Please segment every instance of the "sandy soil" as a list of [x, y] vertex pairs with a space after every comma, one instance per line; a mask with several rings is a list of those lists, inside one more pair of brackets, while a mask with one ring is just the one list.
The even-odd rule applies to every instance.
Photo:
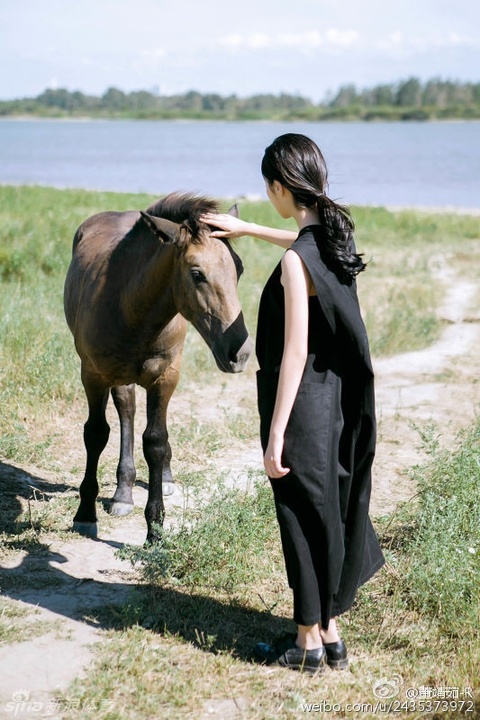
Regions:
[[[53, 701], [56, 691], [64, 689], [89, 666], [93, 658], [93, 646], [100, 640], [102, 624], [100, 611], [125, 599], [136, 581], [135, 573], [128, 564], [115, 557], [115, 550], [125, 542], [141, 545], [145, 537], [143, 516], [140, 512], [124, 518], [112, 519], [100, 524], [98, 540], [94, 541], [74, 535], [54, 539], [44, 557], [31, 557], [24, 548], [3, 557], [2, 588], [8, 603], [25, 610], [25, 616], [11, 620], [23, 628], [28, 624], [39, 631], [30, 639], [0, 647], [0, 718], [18, 718], [61, 717]], [[377, 412], [379, 424], [379, 438], [371, 509], [373, 517], [393, 510], [398, 502], [413, 497], [415, 490], [406, 470], [423, 459], [416, 424], [421, 427], [433, 421], [441, 435], [442, 444], [448, 447], [454, 443], [457, 430], [467, 425], [477, 416], [480, 408], [480, 313], [476, 286], [452, 276], [443, 307], [438, 311], [447, 324], [441, 339], [429, 349], [374, 361], [377, 383]], [[254, 392], [251, 374], [228, 379], [220, 377], [217, 385], [198, 391], [198, 401], [192, 410], [191, 398], [178, 393], [173, 399], [171, 409], [177, 417], [194, 415], [198, 408], [207, 406], [212, 414], [230, 405], [238, 398]], [[66, 492], [49, 474], [35, 468], [0, 465], [0, 481], [18, 486], [18, 511], [24, 506], [33, 489], [51, 494]], [[247, 467], [261, 468], [261, 454], [257, 441], [217, 454], [215, 466], [229, 469], [237, 479]], [[83, 467], [80, 420], [74, 416], [71, 428], [67, 429], [64, 452], [69, 466]], [[146, 488], [140, 483], [135, 490], [135, 504], [142, 509], [146, 500]], [[167, 509], [183, 500], [178, 489], [176, 495], [167, 499]], [[220, 717], [213, 708], [208, 717]]]

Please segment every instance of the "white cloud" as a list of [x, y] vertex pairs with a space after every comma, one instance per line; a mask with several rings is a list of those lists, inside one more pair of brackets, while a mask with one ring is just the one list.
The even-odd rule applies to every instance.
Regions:
[[140, 54], [141, 59], [145, 61], [150, 64], [154, 65], [165, 58], [167, 54], [166, 49], [161, 47], [143, 50]]
[[[210, 39], [190, 44], [187, 53], [202, 55], [216, 47], [234, 54], [245, 52], [280, 51], [287, 49], [294, 50], [302, 54], [310, 54], [314, 51], [320, 49], [337, 53], [347, 49], [358, 51], [368, 58], [372, 50], [391, 51], [398, 55], [419, 50], [425, 52], [434, 51], [444, 48], [458, 48], [474, 49], [480, 47], [480, 37], [448, 29], [434, 30], [430, 27], [409, 29], [394, 27], [382, 31], [365, 27], [357, 29], [350, 28], [344, 29], [332, 25], [324, 28], [298, 31], [293, 29], [289, 30], [244, 32], [238, 31], [224, 34], [213, 43]], [[145, 57], [154, 57], [156, 52], [160, 58], [166, 53], [162, 50], [145, 51]], [[171, 47], [168, 54], [175, 54], [175, 48]]]
[[235, 52], [242, 49], [263, 49], [274, 45], [274, 38], [273, 38], [265, 33], [242, 34], [237, 33], [228, 35], [220, 40], [220, 45]]
[[323, 32], [316, 30], [298, 33], [279, 33], [271, 35], [264, 33], [243, 34], [237, 33], [228, 35], [220, 40], [220, 45], [234, 52], [244, 49], [253, 50], [262, 50], [267, 48], [278, 49], [287, 47], [309, 50], [325, 46], [338, 46], [342, 47], [351, 46], [359, 40], [359, 32], [352, 30], [343, 31], [332, 27]]
[[473, 47], [471, 48], [480, 47], [480, 40], [479, 36], [471, 36], [461, 35], [454, 32], [450, 32], [446, 37], [440, 39], [439, 45]]
[[282, 33], [278, 35], [278, 40], [279, 44], [285, 47], [298, 47], [301, 43], [302, 39], [302, 35], [293, 33]]
[[387, 39], [387, 46], [391, 44], [397, 46], [402, 45], [404, 42], [404, 36], [402, 32], [397, 31], [389, 35]]
[[329, 44], [344, 47], [350, 46], [355, 43], [359, 39], [359, 35], [357, 31], [350, 30], [348, 31], [340, 31], [334, 28], [326, 30], [326, 39]]
[[249, 36], [249, 40], [248, 45], [253, 49], [262, 49], [268, 47], [272, 44], [270, 39], [267, 34], [263, 33], [256, 33]]
[[322, 46], [325, 42], [324, 38], [319, 31], [311, 31], [303, 33], [279, 33], [276, 37], [276, 45], [279, 47], [291, 47], [306, 48], [310, 49]]
[[245, 44], [244, 39], [240, 34], [231, 34], [226, 36], [221, 39], [219, 44], [229, 49], [234, 51], [238, 50], [241, 46]]
[[397, 30], [380, 39], [375, 42], [375, 47], [380, 50], [393, 49], [408, 52], [412, 50], [426, 52], [443, 48], [455, 47], [475, 48], [480, 47], [480, 38], [466, 35], [462, 35], [454, 32], [434, 33], [429, 32], [421, 34], [417, 33], [407, 33]]

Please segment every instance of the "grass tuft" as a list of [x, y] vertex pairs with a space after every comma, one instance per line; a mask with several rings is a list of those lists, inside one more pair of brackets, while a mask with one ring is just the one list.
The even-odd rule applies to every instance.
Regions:
[[466, 435], [455, 453], [436, 451], [431, 463], [425, 467], [414, 469], [413, 473], [419, 489], [418, 508], [412, 520], [412, 537], [406, 549], [410, 560], [404, 581], [409, 604], [417, 611], [434, 619], [442, 633], [451, 638], [470, 637], [478, 632], [480, 616], [480, 505], [478, 501], [480, 494], [480, 423]]
[[241, 489], [231, 487], [221, 480], [216, 485], [209, 484], [209, 501], [199, 505], [197, 493], [191, 493], [191, 506], [183, 508], [182, 516], [172, 529], [161, 529], [161, 541], [151, 547], [124, 546], [118, 553], [119, 557], [141, 564], [146, 582], [162, 584], [163, 580], [176, 587], [215, 590], [227, 593], [237, 592], [260, 579], [271, 564], [272, 549], [276, 544], [276, 523], [270, 488], [258, 472], [251, 471], [248, 486]]

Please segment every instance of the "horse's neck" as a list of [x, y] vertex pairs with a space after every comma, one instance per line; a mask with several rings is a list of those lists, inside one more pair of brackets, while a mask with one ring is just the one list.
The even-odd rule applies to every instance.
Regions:
[[154, 252], [137, 255], [135, 263], [132, 261], [127, 282], [122, 292], [121, 306], [127, 325], [135, 326], [145, 322], [153, 312], [156, 316], [160, 313], [166, 324], [176, 313], [172, 290], [172, 283], [177, 254], [174, 246], [158, 245]]

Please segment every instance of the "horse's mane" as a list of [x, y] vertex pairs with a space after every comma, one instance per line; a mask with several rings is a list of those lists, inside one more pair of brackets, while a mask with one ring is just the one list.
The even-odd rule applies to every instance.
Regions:
[[217, 202], [209, 198], [202, 196], [197, 196], [189, 193], [173, 192], [160, 199], [147, 208], [146, 212], [154, 216], [162, 218], [181, 224], [187, 225], [192, 234], [192, 239], [194, 242], [202, 226], [205, 227], [204, 223], [200, 223], [200, 218], [204, 213], [218, 213], [218, 206]]
[[[188, 193], [173, 192], [157, 201], [147, 208], [146, 212], [151, 215], [169, 220], [186, 226], [189, 231], [189, 242], [199, 245], [202, 241], [200, 234], [201, 229], [210, 227], [199, 221], [202, 215], [208, 213], [219, 213], [219, 207], [217, 202], [204, 196], [199, 196]], [[233, 249], [231, 242], [225, 238], [220, 239], [226, 245], [233, 259], [237, 272], [238, 278], [243, 272], [243, 265], [241, 259]]]

